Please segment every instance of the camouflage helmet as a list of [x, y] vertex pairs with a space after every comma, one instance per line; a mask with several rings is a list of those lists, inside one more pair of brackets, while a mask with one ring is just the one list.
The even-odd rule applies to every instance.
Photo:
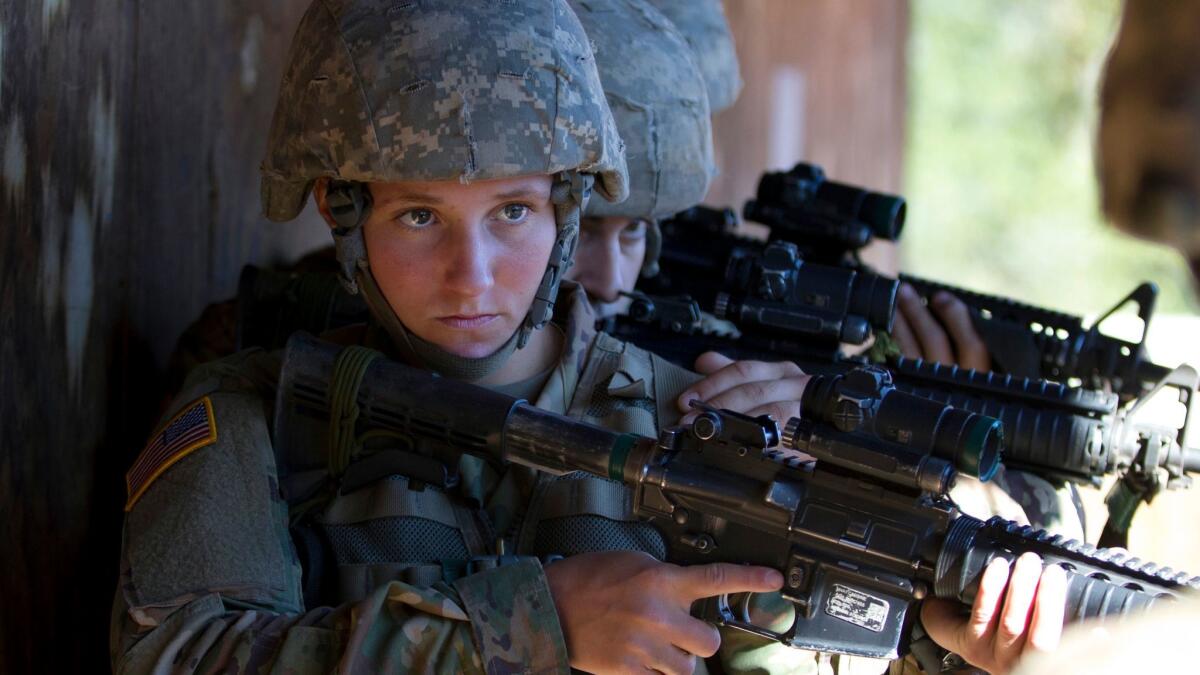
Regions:
[[[314, 0], [300, 22], [292, 43], [262, 167], [262, 197], [265, 214], [274, 221], [290, 220], [300, 212], [317, 178], [330, 178], [328, 203], [337, 225], [333, 230], [343, 282], [352, 293], [362, 288], [373, 313], [401, 348], [421, 342], [404, 329], [373, 280], [360, 227], [371, 210], [368, 182], [450, 180], [465, 182], [538, 174], [555, 176], [552, 192], [559, 234], [532, 309], [514, 339], [518, 347], [551, 316], [560, 279], [570, 264], [578, 234], [578, 220], [593, 185], [607, 199], [622, 200], [628, 191], [622, 145], [602, 90], [588, 39], [566, 0], [507, 0], [503, 2], [344, 0]], [[423, 344], [426, 355], [434, 346]]]
[[706, 82], [710, 109], [715, 114], [733, 105], [742, 87], [737, 56], [732, 34], [723, 9], [722, 0], [647, 0], [673, 23], [690, 45]]
[[602, 98], [589, 43], [565, 0], [466, 3], [444, 0], [399, 3], [376, 0], [317, 0], [309, 7], [294, 36], [262, 167], [262, 194], [265, 213], [270, 220], [289, 221], [298, 215], [317, 177], [355, 181], [452, 180], [470, 181], [577, 170], [598, 176], [597, 190], [612, 199], [622, 199], [625, 191], [620, 141]]
[[[569, 0], [592, 43], [604, 91], [626, 149], [630, 191], [629, 198], [620, 203], [590, 202], [585, 215], [648, 218], [664, 217], [695, 205], [704, 197], [714, 173], [710, 116], [704, 82], [687, 44], [668, 19], [643, 0]], [[637, 51], [628, 49], [630, 43], [638, 45]]]
[[1200, 6], [1195, 3], [1165, 3], [1154, 0], [1132, 0], [1126, 4], [1120, 30], [1108, 58], [1101, 86], [1097, 166], [1104, 211], [1117, 227], [1131, 234], [1173, 245], [1192, 261], [1193, 269], [1200, 274], [1200, 149], [1200, 44]]
[[[613, 216], [650, 220], [643, 272], [655, 273], [661, 237], [654, 220], [693, 206], [702, 200], [715, 173], [712, 149], [711, 122], [704, 79], [686, 42], [667, 18], [644, 0], [570, 0], [592, 43], [601, 81], [620, 134], [625, 143], [629, 178], [630, 197], [621, 203], [590, 201], [584, 214], [593, 217]], [[628, 50], [628, 44], [638, 44], [637, 51]]]

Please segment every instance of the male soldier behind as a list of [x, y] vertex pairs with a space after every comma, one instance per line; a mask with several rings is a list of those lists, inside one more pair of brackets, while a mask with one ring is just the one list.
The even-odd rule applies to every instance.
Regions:
[[[1096, 159], [1103, 211], [1115, 227], [1134, 236], [1166, 244], [1181, 252], [1191, 268], [1197, 289], [1200, 293], [1200, 1], [1129, 0], [1102, 78], [1100, 94], [1100, 119]], [[1148, 672], [1159, 674], [1194, 673], [1200, 668], [1200, 645], [1194, 636], [1200, 624], [1200, 598], [1165, 607], [1121, 625], [1101, 628], [1083, 624], [1068, 630], [1058, 651], [1027, 659], [1017, 671], [1020, 675], [1056, 675], [1067, 672], [1085, 672], [1100, 675]], [[1195, 529], [1184, 536], [1198, 536]]]

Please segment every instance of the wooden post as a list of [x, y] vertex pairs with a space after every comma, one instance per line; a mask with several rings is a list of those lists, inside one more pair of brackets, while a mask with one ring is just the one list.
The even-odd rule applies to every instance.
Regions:
[[266, 0], [46, 2], [0, 4], [0, 407], [0, 537], [5, 551], [0, 589], [0, 672], [92, 672], [106, 668], [109, 610], [117, 581], [124, 470], [140, 449], [161, 407], [161, 368], [182, 328], [210, 301], [233, 294], [241, 264], [291, 258], [328, 237], [313, 217], [289, 226], [269, 225], [259, 216], [257, 172], [288, 42], [307, 1]]

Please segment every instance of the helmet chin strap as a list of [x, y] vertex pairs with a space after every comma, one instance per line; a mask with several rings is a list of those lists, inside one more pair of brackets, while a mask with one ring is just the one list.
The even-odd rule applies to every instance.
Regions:
[[478, 358], [465, 357], [453, 354], [409, 331], [399, 320], [384, 297], [368, 267], [362, 264], [356, 281], [372, 314], [391, 339], [400, 356], [407, 361], [454, 379], [468, 381], [475, 381], [483, 378], [499, 369], [517, 349], [518, 337], [523, 329], [518, 329], [503, 345], [490, 355]]
[[660, 268], [658, 263], [662, 247], [662, 232], [657, 218], [650, 218], [647, 223], [646, 243], [643, 264], [639, 274], [645, 278], [653, 277], [658, 274]]
[[594, 177], [576, 172], [565, 172], [555, 176], [550, 197], [555, 209], [557, 235], [547, 266], [530, 309], [520, 327], [499, 349], [486, 357], [472, 358], [455, 355], [419, 337], [405, 327], [387, 301], [370, 270], [362, 227], [371, 210], [371, 197], [366, 184], [352, 181], [330, 180], [326, 200], [336, 226], [332, 229], [339, 265], [339, 280], [350, 294], [362, 293], [372, 314], [390, 337], [396, 348], [405, 359], [452, 378], [471, 381], [480, 379], [500, 368], [516, 350], [526, 346], [533, 331], [541, 328], [551, 319], [560, 282], [572, 263], [578, 239], [580, 217], [590, 195]]

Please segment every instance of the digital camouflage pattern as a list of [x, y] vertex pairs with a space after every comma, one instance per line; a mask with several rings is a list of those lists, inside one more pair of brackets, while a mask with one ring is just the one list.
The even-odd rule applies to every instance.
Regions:
[[647, 0], [672, 21], [692, 48], [706, 83], [710, 108], [714, 114], [734, 105], [743, 84], [739, 74], [739, 65], [733, 37], [722, 4], [722, 0]]
[[623, 199], [626, 189], [621, 143], [604, 99], [586, 35], [565, 0], [464, 3], [454, 0], [399, 3], [376, 0], [315, 0], [302, 19], [292, 43], [262, 167], [263, 206], [268, 218], [289, 221], [299, 213], [316, 178], [324, 176], [352, 181], [453, 180], [469, 181], [577, 170], [598, 176], [596, 189], [610, 199]]
[[619, 203], [591, 200], [584, 215], [598, 217], [612, 216], [649, 219], [665, 217], [701, 202], [715, 173], [710, 118], [705, 83], [687, 43], [668, 19], [643, 0], [571, 0], [571, 5], [592, 42], [596, 63], [607, 100], [625, 147], [630, 193], [629, 198]]
[[1200, 151], [1200, 54], [1200, 1], [1127, 0], [1119, 32], [1108, 59], [1100, 93], [1100, 115], [1097, 163], [1104, 211], [1116, 226], [1130, 234], [1172, 245], [1192, 262], [1193, 269], [1200, 277]]
[[[289, 509], [281, 489], [292, 477], [279, 475], [271, 437], [269, 412], [280, 368], [279, 353], [251, 349], [194, 370], [168, 417], [199, 396], [211, 397], [219, 440], [174, 464], [134, 505], [125, 522], [120, 583], [114, 603], [111, 643], [114, 671], [124, 673], [156, 672], [180, 668], [205, 671], [274, 672], [567, 672], [566, 648], [545, 577], [536, 558], [523, 557], [514, 563], [447, 582], [418, 583], [386, 578], [368, 588], [344, 585], [360, 562], [339, 571], [339, 600], [324, 607], [305, 606], [300, 591], [302, 571], [288, 531]], [[668, 389], [670, 419], [653, 411], [661, 384], [645, 353], [610, 340], [599, 350], [592, 311], [581, 288], [567, 281], [554, 323], [563, 333], [563, 352], [535, 401], [544, 409], [596, 416], [621, 430], [652, 431], [644, 427], [675, 423], [674, 398], [695, 379], [683, 377]], [[506, 539], [506, 550], [516, 551], [521, 518], [538, 523], [537, 505], [530, 497], [547, 482], [531, 469], [514, 465], [499, 473], [472, 457], [464, 455], [456, 503], [477, 504], [491, 530]], [[354, 510], [355, 502], [368, 504], [362, 523], [398, 515], [397, 503], [429, 501], [435, 490], [412, 491], [422, 499], [373, 499], [404, 481], [391, 476], [337, 498], [324, 509], [326, 523]], [[370, 331], [343, 331], [369, 340]], [[419, 548], [428, 541], [405, 541]]]
[[[293, 40], [262, 167], [262, 201], [268, 219], [287, 221], [299, 214], [317, 178], [337, 179], [339, 209], [331, 209], [342, 284], [353, 294], [365, 288], [367, 305], [395, 343], [418, 363], [438, 372], [475, 379], [495, 370], [549, 320], [560, 280], [570, 266], [578, 239], [579, 219], [593, 189], [609, 200], [623, 200], [628, 194], [623, 148], [601, 87], [588, 38], [565, 0], [464, 3], [447, 0], [395, 3], [378, 0], [315, 0], [305, 14]], [[551, 193], [559, 232], [531, 307], [513, 338], [493, 356], [471, 360], [450, 354], [410, 333], [384, 299], [371, 272], [361, 227], [370, 213], [369, 182], [457, 180], [467, 182], [527, 175], [551, 175], [555, 180]]]

